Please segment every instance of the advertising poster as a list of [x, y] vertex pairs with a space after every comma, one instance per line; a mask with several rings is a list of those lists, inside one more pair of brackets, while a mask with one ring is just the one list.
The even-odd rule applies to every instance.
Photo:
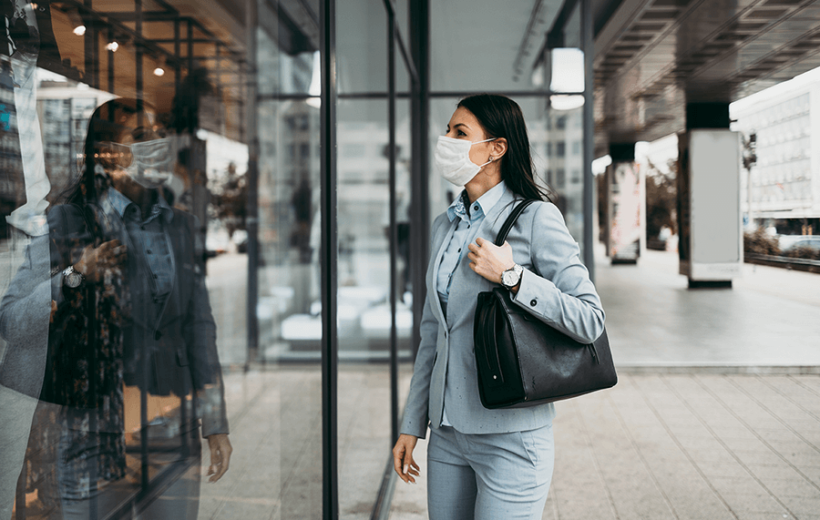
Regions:
[[618, 162], [610, 166], [609, 183], [610, 216], [609, 220], [610, 226], [609, 255], [613, 263], [636, 263], [640, 253], [641, 227], [641, 190], [639, 170], [639, 165], [633, 162]]

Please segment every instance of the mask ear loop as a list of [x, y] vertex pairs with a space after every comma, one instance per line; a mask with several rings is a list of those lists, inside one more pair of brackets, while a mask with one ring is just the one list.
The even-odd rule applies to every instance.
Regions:
[[[470, 144], [473, 145], [496, 140], [499, 138], [491, 138], [472, 143]], [[493, 160], [492, 156], [489, 156], [489, 161], [481, 165], [479, 165], [479, 168], [482, 168], [487, 165], [494, 161]]]

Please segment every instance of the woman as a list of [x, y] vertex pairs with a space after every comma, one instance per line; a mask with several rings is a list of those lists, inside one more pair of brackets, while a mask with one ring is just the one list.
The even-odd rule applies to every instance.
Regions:
[[[3, 360], [0, 375], [23, 372], [15, 361], [32, 339], [20, 330], [42, 306], [31, 305], [31, 295], [45, 290], [51, 298], [51, 314], [43, 317], [48, 324], [48, 343], [44, 377], [30, 369], [27, 379], [42, 382], [41, 388], [26, 388], [24, 393], [42, 399], [29, 442], [26, 487], [30, 492], [36, 489], [44, 510], [40, 516], [83, 519], [107, 516], [136, 496], [139, 486], [172, 474], [174, 469], [186, 470], [162, 496], [143, 511], [147, 518], [197, 518], [200, 452], [198, 416], [211, 451], [211, 481], [218, 480], [227, 470], [231, 453], [221, 373], [215, 341], [215, 327], [195, 237], [199, 226], [194, 216], [170, 207], [163, 190], [173, 166], [169, 143], [153, 110], [136, 100], [116, 99], [101, 105], [91, 117], [86, 141], [84, 175], [66, 203], [53, 207], [48, 214], [49, 235], [36, 239], [49, 241], [42, 247], [33, 240], [24, 262], [0, 304], [0, 333], [9, 343], [12, 353]], [[48, 251], [49, 278], [38, 275], [29, 267], [37, 263], [35, 250]]]
[[[436, 162], [442, 176], [457, 185], [464, 185], [464, 191], [432, 225], [431, 257], [427, 273], [427, 295], [421, 323], [421, 339], [399, 439], [393, 450], [395, 469], [404, 482], [415, 482], [420, 470], [412, 454], [418, 438], [424, 438], [429, 423], [431, 432], [428, 448], [428, 507], [431, 520], [492, 519], [540, 519], [548, 493], [554, 462], [552, 423], [554, 408], [552, 403], [517, 409], [486, 409], [480, 404], [473, 344], [473, 319], [478, 294], [500, 284], [513, 292], [513, 301], [538, 319], [584, 343], [591, 343], [603, 332], [605, 316], [598, 296], [579, 257], [579, 247], [570, 235], [558, 209], [547, 201], [548, 195], [536, 185], [524, 119], [518, 104], [503, 96], [482, 94], [465, 98], [459, 104], [436, 148]], [[494, 246], [495, 236], [514, 206], [527, 198], [540, 200], [523, 211], [502, 247]]]

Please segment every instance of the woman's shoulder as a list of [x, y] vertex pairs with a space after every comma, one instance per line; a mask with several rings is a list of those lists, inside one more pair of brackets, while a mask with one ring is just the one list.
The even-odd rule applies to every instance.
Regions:
[[562, 214], [556, 205], [550, 201], [538, 200], [534, 200], [526, 201], [520, 197], [514, 199], [510, 204], [510, 213], [516, 206], [525, 202], [529, 202], [529, 205], [524, 209], [518, 221], [525, 220], [523, 221], [531, 220], [534, 225], [544, 221], [558, 219], [563, 221]]
[[531, 213], [534, 223], [557, 220], [563, 223], [564, 219], [562, 214], [558, 207], [553, 202], [538, 200], [540, 201], [535, 201], [526, 209], [524, 213]]
[[442, 225], [449, 222], [449, 218], [446, 210], [437, 216], [434, 220], [431, 226], [431, 230], [434, 232]]

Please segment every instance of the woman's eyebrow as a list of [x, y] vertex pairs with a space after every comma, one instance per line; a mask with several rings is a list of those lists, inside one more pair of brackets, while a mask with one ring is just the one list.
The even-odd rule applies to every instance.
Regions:
[[463, 123], [459, 123], [455, 125], [455, 128], [462, 126], [468, 129], [470, 129], [470, 128], [467, 124]]

